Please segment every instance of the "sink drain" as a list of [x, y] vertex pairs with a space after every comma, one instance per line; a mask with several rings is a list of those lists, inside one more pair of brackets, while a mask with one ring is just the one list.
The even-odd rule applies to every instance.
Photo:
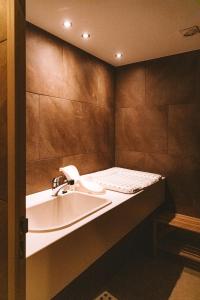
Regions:
[[105, 291], [104, 292], [95, 298], [94, 300], [120, 300], [118, 299], [109, 293], [110, 292]]

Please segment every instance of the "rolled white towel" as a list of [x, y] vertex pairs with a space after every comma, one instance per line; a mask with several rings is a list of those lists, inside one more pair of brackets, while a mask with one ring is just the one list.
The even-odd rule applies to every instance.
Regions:
[[86, 180], [82, 178], [81, 177], [77, 168], [73, 165], [71, 165], [58, 169], [65, 175], [68, 181], [69, 180], [74, 180], [74, 181], [76, 185], [76, 190], [80, 191], [85, 192], [96, 194], [101, 194], [105, 193], [105, 189], [98, 183], [92, 181]]
[[62, 173], [66, 176], [67, 180], [72, 180], [72, 178], [75, 182], [75, 183], [79, 180], [80, 176], [78, 169], [73, 165], [68, 165], [70, 166], [63, 167], [58, 170], [62, 172], [64, 172]]

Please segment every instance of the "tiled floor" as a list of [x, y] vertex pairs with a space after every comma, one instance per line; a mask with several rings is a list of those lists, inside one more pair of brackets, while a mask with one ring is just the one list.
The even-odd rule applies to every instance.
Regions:
[[106, 290], [115, 296], [119, 300], [200, 300], [200, 273], [190, 268], [186, 267], [180, 262], [170, 257], [157, 257], [156, 259], [143, 255], [137, 257], [132, 259], [125, 263], [121, 269], [111, 279], [104, 287], [103, 290]]
[[102, 293], [93, 300], [118, 300], [118, 299], [108, 292], [106, 291], [105, 291]]
[[[97, 272], [95, 268], [81, 277], [66, 288], [65, 292], [58, 295], [54, 300], [93, 300], [106, 291], [119, 300], [200, 300], [200, 272], [185, 266], [181, 261], [176, 259], [177, 258], [162, 255], [155, 258], [147, 254], [138, 252], [132, 254], [134, 255], [126, 257], [123, 261], [123, 256], [119, 263], [112, 265], [105, 269], [105, 263], [103, 266], [104, 272], [100, 271]], [[112, 273], [108, 273], [110, 269], [112, 269]], [[104, 278], [99, 274], [104, 274]]]

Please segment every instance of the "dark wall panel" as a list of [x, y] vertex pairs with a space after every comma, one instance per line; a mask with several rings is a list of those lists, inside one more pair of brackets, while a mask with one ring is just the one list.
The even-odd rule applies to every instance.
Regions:
[[192, 52], [130, 65], [118, 68], [116, 74], [116, 112], [115, 116], [116, 128], [115, 138], [116, 142], [116, 165], [118, 166], [151, 172], [160, 173], [167, 176], [168, 188], [167, 198], [174, 204], [175, 208], [178, 212], [200, 217], [200, 101], [200, 86], [199, 82], [200, 74], [200, 51]]
[[50, 188], [51, 179], [58, 174], [59, 167], [69, 164], [73, 164], [77, 166], [82, 174], [107, 168], [114, 165], [114, 72], [112, 67], [98, 59], [30, 24], [27, 24], [26, 48], [27, 54], [27, 158], [27, 194]]

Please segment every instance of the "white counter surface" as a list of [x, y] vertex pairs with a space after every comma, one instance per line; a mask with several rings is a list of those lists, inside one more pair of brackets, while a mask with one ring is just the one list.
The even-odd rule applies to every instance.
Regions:
[[[125, 194], [117, 192], [106, 190], [105, 194], [97, 196], [100, 197], [105, 198], [112, 201], [112, 203], [96, 212], [92, 214], [72, 225], [63, 229], [45, 233], [32, 233], [28, 232], [26, 236], [26, 258], [36, 253], [46, 247], [65, 236], [68, 235], [74, 231], [88, 223], [97, 218], [103, 214], [131, 198], [133, 198], [140, 193], [144, 190], [142, 190], [134, 194]], [[27, 208], [44, 202], [54, 198], [51, 196], [52, 190], [50, 189], [41, 192], [26, 196], [26, 206]]]

